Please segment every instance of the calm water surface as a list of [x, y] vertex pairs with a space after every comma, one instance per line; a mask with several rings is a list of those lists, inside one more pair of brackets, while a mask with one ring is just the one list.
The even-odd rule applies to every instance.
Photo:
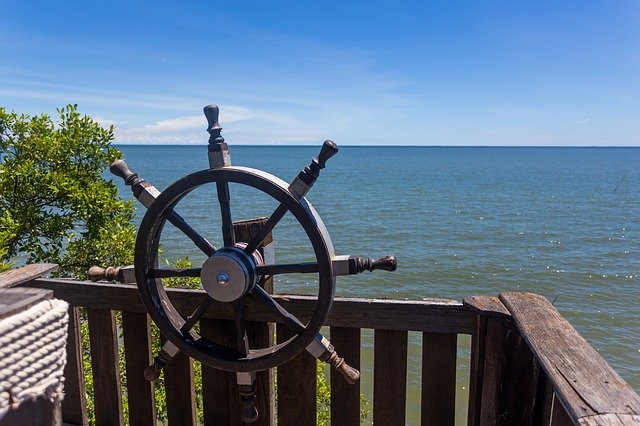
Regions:
[[[467, 295], [494, 295], [506, 291], [527, 291], [543, 294], [635, 389], [640, 392], [640, 288], [640, 148], [465, 148], [419, 147], [344, 147], [329, 163], [308, 197], [325, 221], [338, 254], [377, 256], [395, 254], [400, 262], [397, 272], [364, 274], [338, 280], [337, 296], [410, 298], [442, 297], [460, 300]], [[130, 167], [161, 190], [183, 175], [208, 167], [205, 146], [120, 146]], [[279, 147], [231, 146], [233, 164], [266, 170], [290, 182], [317, 152], [318, 147]], [[215, 244], [221, 241], [214, 188], [203, 187], [191, 193], [177, 209], [191, 224]], [[312, 260], [308, 242], [293, 220], [286, 220], [275, 229], [276, 257], [282, 261]], [[276, 205], [267, 197], [239, 186], [231, 186], [234, 220], [269, 215]], [[420, 385], [420, 333], [410, 335], [408, 423], [418, 424]], [[202, 260], [187, 238], [168, 229], [162, 243], [168, 258], [188, 256], [196, 263]], [[314, 279], [278, 276], [276, 293], [308, 293]], [[365, 374], [372, 369], [372, 334], [364, 332], [363, 391], [371, 395], [371, 377]], [[468, 364], [460, 356], [458, 392], [461, 402], [468, 391]], [[468, 354], [469, 339], [464, 335], [459, 342], [461, 356]], [[460, 419], [466, 411], [466, 404], [459, 403]], [[145, 210], [138, 205], [138, 221]]]

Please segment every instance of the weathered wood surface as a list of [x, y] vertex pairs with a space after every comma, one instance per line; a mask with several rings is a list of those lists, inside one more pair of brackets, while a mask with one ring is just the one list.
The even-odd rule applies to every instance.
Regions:
[[87, 309], [87, 315], [90, 341], [92, 373], [93, 377], [95, 416], [96, 425], [124, 425], [121, 398], [121, 386], [118, 357], [116, 323], [113, 312], [108, 310]]
[[57, 270], [58, 265], [54, 264], [48, 264], [30, 264], [19, 268], [6, 271], [0, 274], [0, 288], [6, 288], [13, 287], [40, 277], [50, 272]]
[[383, 330], [375, 330], [374, 335], [374, 386], [373, 419], [374, 424], [390, 425], [405, 425], [406, 409], [407, 348], [408, 336], [407, 331]]
[[455, 421], [455, 402], [457, 347], [457, 334], [423, 333], [422, 354], [422, 383], [421, 406], [421, 425], [453, 425]]
[[[258, 411], [258, 419], [251, 424], [255, 426], [262, 425], [267, 426], [276, 424], [275, 399], [275, 373], [272, 368], [265, 371], [257, 372], [255, 384], [257, 389], [257, 398], [256, 407]], [[276, 331], [274, 323], [246, 321], [245, 326], [250, 348], [263, 348], [275, 345], [275, 335]], [[269, 218], [260, 218], [233, 222], [236, 241], [241, 242], [249, 242], [255, 237], [266, 223]], [[266, 263], [275, 263], [275, 252], [272, 233], [270, 231], [258, 249]], [[264, 281], [263, 287], [269, 294], [273, 294], [274, 286], [273, 276]], [[238, 399], [237, 411], [239, 415], [241, 410]], [[237, 386], [233, 386], [234, 392], [238, 394]], [[231, 335], [235, 336], [235, 326]], [[244, 424], [239, 420], [238, 425]], [[236, 380], [235, 373], [232, 380]]]
[[486, 348], [487, 317], [480, 315], [476, 315], [475, 322], [475, 326], [471, 341], [470, 362], [470, 375], [467, 425], [472, 426], [476, 426], [480, 424], [480, 417], [482, 402], [482, 389], [484, 373], [485, 356]]
[[533, 418], [533, 409], [538, 383], [538, 367], [531, 352], [513, 325], [494, 318], [488, 318], [487, 323], [482, 392], [482, 399], [480, 415], [480, 425], [531, 425]]
[[65, 379], [64, 388], [65, 395], [61, 406], [63, 423], [76, 425], [84, 425], [88, 424], [86, 393], [85, 390], [84, 367], [82, 356], [80, 318], [79, 308], [69, 306], [69, 316], [68, 335], [66, 347], [67, 359], [63, 374]]
[[150, 320], [148, 314], [140, 313], [122, 312], [123, 337], [125, 352], [127, 386], [129, 410], [128, 411], [130, 425], [156, 425], [156, 416], [153, 384], [144, 378], [143, 372], [152, 362]]
[[640, 424], [640, 415], [620, 414], [600, 414], [598, 415], [590, 416], [582, 418], [578, 421], [578, 425], [591, 426], [621, 426], [636, 425]]
[[[551, 415], [551, 419], [550, 426], [573, 426], [574, 422], [570, 419], [566, 411], [562, 405], [558, 400], [554, 392], [553, 401]], [[609, 426], [606, 424], [600, 424], [597, 426]]]
[[543, 368], [549, 381], [553, 384], [557, 397], [573, 422], [587, 422], [589, 418], [595, 419], [601, 415], [604, 420], [620, 416], [631, 418], [640, 415], [640, 397], [626, 383], [586, 341], [557, 311], [543, 296], [527, 293], [502, 293], [499, 298], [514, 318], [517, 327]]
[[463, 305], [474, 312], [483, 316], [497, 318], [506, 320], [510, 320], [511, 316], [509, 312], [500, 301], [498, 297], [492, 296], [471, 296], [463, 298]]
[[[179, 351], [172, 360], [163, 370], [167, 409], [167, 418], [169, 425], [195, 425], [197, 422], [197, 413], [195, 403], [194, 372], [193, 360]], [[166, 340], [163, 336], [161, 341], [163, 345]]]
[[[277, 379], [278, 387], [277, 391], [278, 405], [277, 421], [279, 426], [316, 426], [316, 359], [307, 352], [303, 351], [290, 361], [277, 367]], [[277, 340], [279, 344], [294, 336], [288, 327], [282, 324], [277, 324]]]
[[[216, 369], [202, 364], [203, 406], [204, 425], [216, 425], [221, 424], [236, 425], [240, 424], [239, 400], [236, 382], [235, 373]], [[220, 344], [228, 345], [235, 344], [234, 332], [235, 328], [233, 321], [224, 321], [208, 319], [201, 319], [200, 324], [200, 334], [204, 337]]]
[[[233, 425], [242, 425], [240, 417], [240, 406], [236, 375], [234, 372], [229, 372], [202, 365], [204, 423], [208, 425], [224, 424]], [[256, 406], [258, 410], [259, 418], [251, 425], [275, 425], [275, 410], [273, 397], [273, 389], [270, 385], [273, 381], [273, 372], [269, 370], [256, 373], [257, 399]], [[202, 336], [222, 345], [231, 346], [236, 345], [235, 332], [235, 322], [222, 320], [202, 319], [200, 323], [200, 332]], [[251, 348], [259, 345], [263, 347], [267, 336], [262, 333], [257, 334], [248, 331], [248, 336]]]
[[[428, 299], [419, 301], [352, 298], [342, 298], [336, 297], [324, 325], [357, 328], [371, 328], [402, 331], [406, 330], [427, 332], [446, 333], [471, 334], [474, 326], [474, 314], [459, 302], [445, 299]], [[84, 282], [59, 279], [46, 279], [40, 278], [26, 285], [30, 287], [54, 289], [54, 296], [62, 299], [75, 306], [84, 306], [96, 309], [106, 309], [136, 312], [146, 312], [139, 297], [137, 287], [131, 285]], [[316, 297], [310, 296], [274, 295], [273, 298], [291, 313], [303, 321], [309, 320], [316, 303]], [[167, 293], [177, 310], [184, 315], [192, 313], [201, 301], [204, 291], [183, 289], [167, 289]], [[268, 322], [277, 322], [281, 320], [262, 304], [247, 295], [247, 308], [245, 317], [247, 321]], [[232, 305], [214, 302], [205, 314], [203, 318], [233, 319]]]
[[538, 375], [538, 379], [537, 392], [534, 405], [533, 414], [533, 425], [549, 425], [551, 420], [554, 395], [553, 386], [549, 383], [543, 370], [539, 368]]
[[44, 300], [53, 298], [53, 291], [34, 288], [7, 288], [3, 289], [0, 289], [0, 320], [24, 311]]
[[[330, 372], [331, 400], [331, 424], [343, 426], [356, 426], [360, 425], [360, 382], [352, 385], [347, 383], [339, 372], [331, 367]], [[339, 356], [343, 357], [348, 364], [360, 371], [361, 336], [361, 331], [357, 328], [332, 327], [330, 330], [330, 339]]]
[[515, 327], [511, 316], [506, 308], [497, 297], [474, 296], [465, 298], [462, 303], [477, 314], [476, 325], [472, 340], [469, 412], [468, 425], [510, 425], [515, 424], [526, 425], [533, 424], [534, 410], [538, 387], [538, 366], [531, 352]]

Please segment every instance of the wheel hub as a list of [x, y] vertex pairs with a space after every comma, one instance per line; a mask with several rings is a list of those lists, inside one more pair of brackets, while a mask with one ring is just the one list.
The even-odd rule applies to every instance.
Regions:
[[201, 270], [201, 284], [203, 289], [207, 292], [209, 296], [218, 301], [225, 302], [230, 302], [236, 300], [251, 290], [256, 283], [258, 278], [255, 272], [256, 266], [263, 263], [260, 255], [255, 251], [252, 257], [244, 253], [242, 244], [238, 244], [235, 248], [221, 248], [213, 255], [205, 261]]

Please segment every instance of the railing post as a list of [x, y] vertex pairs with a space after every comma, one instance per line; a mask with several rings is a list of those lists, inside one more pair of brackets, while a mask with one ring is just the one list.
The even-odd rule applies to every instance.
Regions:
[[151, 354], [151, 340], [150, 319], [147, 313], [125, 312], [122, 315], [123, 338], [125, 351], [127, 386], [129, 410], [129, 424], [134, 425], [156, 425], [156, 419], [154, 391], [154, 384], [144, 378], [143, 371], [153, 362]]
[[407, 366], [407, 353], [408, 335], [407, 331], [396, 331], [376, 329], [374, 333], [374, 387], [373, 418], [374, 424], [391, 425], [404, 425], [406, 413], [406, 388]]
[[476, 313], [476, 328], [472, 337], [471, 381], [469, 403], [468, 425], [533, 425], [533, 408], [537, 390], [539, 367], [531, 352], [515, 327], [509, 312], [496, 297], [467, 297], [462, 303]]
[[422, 356], [422, 384], [421, 407], [421, 425], [454, 425], [455, 421], [456, 366], [457, 358], [457, 335], [449, 333], [423, 333]]
[[[331, 424], [335, 425], [352, 426], [356, 426], [360, 425], [360, 382], [353, 384], [348, 384], [336, 369], [332, 368], [330, 372], [331, 398]], [[361, 330], [357, 328], [331, 327], [330, 332], [331, 341], [334, 346], [339, 349], [341, 356], [349, 362], [352, 367], [360, 370], [361, 340]]]
[[[240, 405], [237, 384], [236, 373], [223, 371], [202, 365], [203, 389], [204, 424], [219, 424], [242, 425], [240, 417]], [[256, 405], [259, 416], [253, 425], [275, 425], [275, 393], [274, 374], [272, 369], [256, 373], [257, 401]], [[220, 344], [231, 347], [236, 345], [235, 336], [235, 325], [233, 320], [222, 320], [202, 319], [200, 322], [201, 332], [203, 336]], [[275, 330], [273, 324], [246, 321], [246, 328], [250, 347], [265, 347], [273, 345]], [[252, 237], [259, 231], [267, 220], [264, 218], [234, 222], [235, 241], [244, 242], [251, 241]], [[259, 249], [264, 257], [273, 263], [274, 252], [272, 235], [269, 234]], [[269, 293], [273, 293], [273, 281], [270, 279], [265, 282], [265, 288]]]
[[87, 317], [88, 321], [94, 391], [95, 419], [96, 425], [124, 425], [122, 406], [118, 348], [115, 317], [113, 311], [97, 309], [87, 309]]

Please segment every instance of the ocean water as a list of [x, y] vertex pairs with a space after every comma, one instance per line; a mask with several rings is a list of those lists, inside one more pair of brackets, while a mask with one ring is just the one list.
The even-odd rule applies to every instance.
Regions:
[[[448, 147], [344, 147], [332, 158], [307, 197], [326, 223], [337, 253], [371, 256], [396, 255], [399, 263], [397, 272], [379, 271], [338, 279], [336, 294], [342, 296], [410, 298], [441, 297], [459, 300], [468, 295], [495, 295], [505, 291], [530, 291], [546, 296], [580, 333], [589, 341], [634, 389], [640, 389], [640, 148], [514, 148]], [[161, 190], [183, 175], [207, 168], [206, 146], [119, 146], [132, 170]], [[319, 147], [230, 146], [233, 164], [263, 169], [290, 182], [317, 152]], [[186, 197], [175, 209], [211, 242], [221, 244], [215, 187], [201, 187]], [[275, 229], [276, 255], [281, 262], [312, 260], [308, 241], [293, 219], [287, 218]], [[270, 215], [276, 205], [268, 197], [248, 188], [232, 185], [231, 192], [234, 220]], [[420, 334], [410, 334], [407, 422], [418, 423], [420, 382]], [[196, 264], [203, 259], [188, 239], [168, 227], [162, 243], [167, 259], [189, 256]], [[468, 337], [461, 337], [458, 387], [460, 420], [467, 406], [462, 402], [468, 390]], [[277, 276], [276, 293], [308, 293], [314, 282], [307, 276]], [[363, 391], [371, 396], [371, 380], [365, 376], [372, 367], [372, 333], [364, 332]], [[138, 221], [144, 213], [144, 207], [137, 206]], [[126, 198], [132, 194], [118, 181]]]

